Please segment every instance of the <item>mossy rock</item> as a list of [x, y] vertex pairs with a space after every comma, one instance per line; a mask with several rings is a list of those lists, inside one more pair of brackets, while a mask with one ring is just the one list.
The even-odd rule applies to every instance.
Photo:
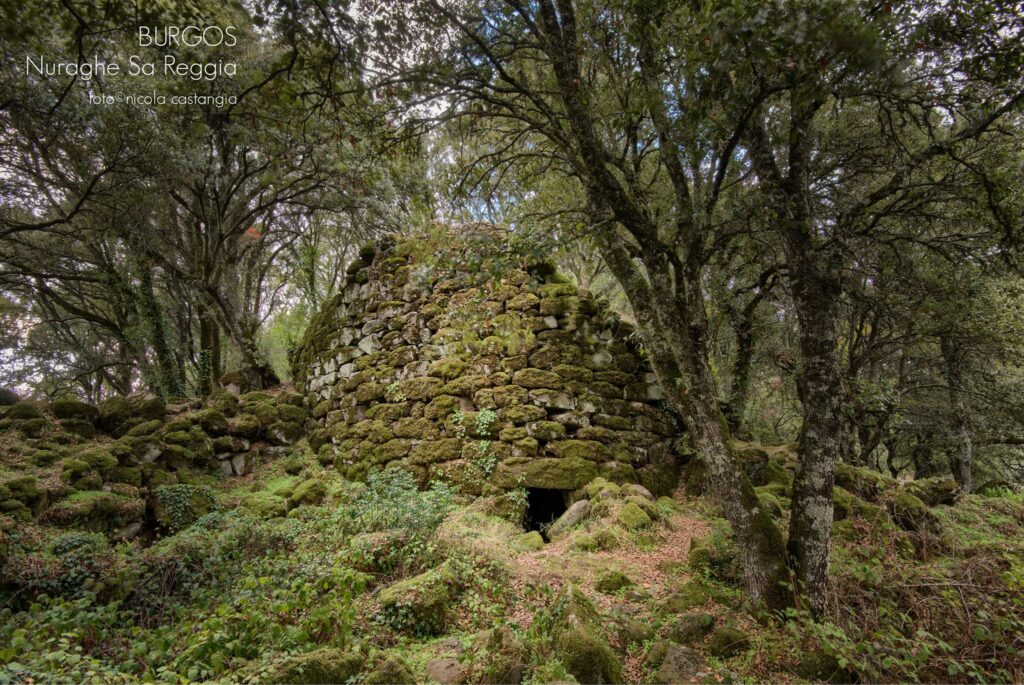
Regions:
[[363, 670], [366, 658], [361, 654], [330, 647], [324, 647], [307, 653], [288, 656], [285, 660], [275, 667], [268, 679], [272, 682], [293, 685], [313, 685], [327, 683], [347, 683]]
[[503, 488], [527, 487], [563, 490], [576, 490], [597, 477], [597, 467], [592, 461], [575, 458], [539, 458], [516, 462], [509, 460], [499, 463], [493, 479], [495, 484]]
[[129, 497], [109, 492], [95, 491], [75, 493], [59, 501], [47, 509], [43, 518], [48, 523], [63, 526], [70, 526], [96, 532], [111, 531], [129, 524], [141, 521], [145, 514], [145, 502], [135, 497]]
[[783, 510], [780, 502], [773, 494], [767, 491], [757, 492], [758, 501], [761, 508], [774, 518], [781, 518], [783, 514]]
[[100, 447], [93, 447], [82, 451], [78, 455], [79, 459], [87, 463], [93, 469], [99, 471], [108, 471], [118, 466], [118, 459], [109, 451]]
[[61, 430], [78, 436], [87, 440], [92, 439], [96, 434], [96, 429], [92, 422], [83, 419], [72, 418], [61, 420], [59, 423]]
[[689, 613], [680, 617], [670, 628], [670, 634], [673, 639], [681, 644], [691, 645], [701, 640], [713, 630], [716, 622], [715, 616], [705, 613]]
[[630, 578], [620, 571], [613, 569], [608, 569], [599, 574], [595, 582], [595, 589], [599, 592], [606, 594], [613, 594], [625, 588], [633, 586], [633, 582]]
[[280, 421], [270, 425], [267, 429], [267, 435], [270, 442], [275, 445], [282, 446], [292, 445], [302, 437], [302, 426], [296, 423], [285, 421]]
[[587, 533], [581, 533], [573, 537], [572, 542], [572, 546], [579, 551], [588, 552], [598, 551], [599, 545], [594, 536]]
[[256, 417], [261, 428], [268, 428], [280, 420], [280, 415], [276, 406], [270, 402], [246, 402], [242, 406], [243, 415], [247, 414]]
[[163, 427], [164, 423], [160, 420], [155, 419], [155, 420], [144, 421], [134, 426], [126, 432], [126, 436], [131, 437], [135, 437], [151, 435], [155, 433]]
[[634, 501], [628, 501], [622, 507], [616, 517], [617, 523], [627, 530], [639, 530], [650, 526], [652, 523], [650, 516]]
[[397, 657], [388, 657], [363, 677], [361, 681], [362, 685], [411, 685], [417, 682], [415, 677], [407, 664]]
[[216, 390], [207, 400], [207, 405], [210, 410], [217, 411], [229, 418], [237, 415], [240, 408], [240, 403], [237, 396], [225, 390]]
[[886, 506], [893, 520], [897, 525], [905, 530], [923, 535], [938, 536], [942, 533], [941, 523], [926, 504], [920, 499], [908, 492], [898, 492], [886, 502]]
[[793, 472], [788, 468], [783, 460], [778, 457], [768, 459], [761, 472], [762, 476], [760, 479], [762, 485], [769, 485], [776, 484], [783, 487], [788, 495], [791, 490], [794, 478]]
[[258, 417], [249, 413], [242, 413], [228, 420], [228, 432], [232, 435], [252, 439], [259, 435], [261, 428], [261, 423]]
[[324, 484], [320, 479], [312, 478], [303, 481], [297, 485], [288, 497], [287, 502], [288, 509], [293, 509], [299, 506], [306, 505], [317, 505], [321, 503], [326, 496], [326, 488]]
[[49, 410], [59, 419], [76, 419], [85, 421], [91, 424], [98, 418], [99, 413], [98, 409], [94, 405], [72, 398], [63, 398], [52, 401], [49, 406]]
[[257, 518], [266, 519], [284, 517], [287, 513], [288, 507], [286, 498], [264, 491], [246, 494], [239, 502], [239, 506]]
[[574, 586], [569, 585], [562, 595], [556, 610], [559, 620], [553, 628], [555, 654], [569, 673], [580, 683], [623, 683], [622, 667], [603, 634], [602, 622], [593, 603]]
[[167, 413], [167, 408], [166, 401], [159, 396], [142, 394], [143, 395], [131, 395], [127, 397], [132, 416], [138, 418], [145, 420], [163, 420]]
[[379, 598], [381, 609], [380, 615], [383, 621], [395, 629], [413, 633], [417, 635], [437, 635], [443, 633], [446, 626], [449, 606], [455, 595], [456, 579], [447, 563], [434, 569], [392, 585], [381, 592]]
[[713, 631], [708, 639], [707, 650], [713, 656], [721, 658], [729, 658], [747, 650], [750, 645], [750, 640], [746, 633], [734, 627], [724, 626]]
[[795, 673], [807, 681], [817, 683], [832, 683], [837, 684], [857, 682], [858, 678], [853, 671], [840, 665], [837, 657], [821, 649], [817, 648], [803, 653], [795, 669]]
[[198, 413], [196, 417], [198, 423], [206, 433], [212, 436], [225, 435], [228, 431], [228, 423], [226, 415], [222, 412], [216, 409], [206, 409]]
[[182, 483], [171, 485], [163, 485], [153, 490], [152, 507], [154, 519], [161, 528], [170, 532], [176, 532], [186, 528], [199, 519], [217, 508], [216, 495], [208, 488]]
[[42, 419], [44, 415], [38, 403], [33, 401], [21, 401], [16, 404], [9, 406], [4, 415], [7, 420], [24, 421], [35, 419]]
[[666, 612], [671, 613], [682, 613], [704, 605], [710, 598], [710, 594], [704, 584], [699, 580], [694, 579], [687, 582], [667, 597], [663, 605]]
[[278, 412], [282, 421], [295, 423], [301, 425], [306, 421], [308, 414], [304, 407], [278, 402]]
[[538, 531], [529, 531], [514, 538], [512, 544], [514, 548], [525, 551], [536, 551], [542, 549], [545, 544], [544, 539]]
[[895, 489], [896, 481], [890, 477], [873, 470], [844, 463], [839, 463], [836, 468], [835, 484], [868, 501], [876, 502], [886, 492]]
[[954, 504], [961, 494], [961, 488], [954, 478], [947, 476], [942, 476], [911, 481], [903, 486], [904, 490], [913, 495], [930, 507]]
[[684, 472], [684, 493], [691, 497], [701, 496], [705, 491], [706, 467], [701, 459], [694, 457], [686, 466]]

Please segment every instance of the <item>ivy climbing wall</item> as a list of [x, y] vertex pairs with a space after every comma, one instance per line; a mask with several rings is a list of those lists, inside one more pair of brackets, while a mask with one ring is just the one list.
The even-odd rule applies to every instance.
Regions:
[[315, 424], [308, 437], [322, 463], [333, 462], [347, 478], [360, 478], [373, 468], [400, 466], [412, 471], [422, 483], [442, 479], [473, 495], [497, 494], [520, 486], [572, 490], [599, 476], [618, 482], [639, 482], [656, 494], [670, 491], [678, 480], [676, 441], [683, 432], [677, 418], [666, 410], [659, 387], [633, 339], [631, 326], [543, 263], [528, 267], [508, 262], [492, 240], [489, 255], [451, 241], [422, 239], [365, 246], [348, 271], [347, 283], [314, 319], [292, 361], [295, 383], [306, 394]]

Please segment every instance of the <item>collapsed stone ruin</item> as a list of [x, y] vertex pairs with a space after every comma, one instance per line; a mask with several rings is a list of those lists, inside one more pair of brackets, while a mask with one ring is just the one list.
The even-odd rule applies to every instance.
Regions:
[[489, 274], [485, 265], [502, 261], [501, 242], [490, 241], [487, 255], [456, 241], [419, 239], [367, 246], [349, 269], [347, 283], [312, 322], [292, 363], [296, 388], [305, 394], [315, 426], [307, 435], [321, 462], [333, 461], [346, 478], [360, 478], [374, 468], [400, 466], [413, 472], [422, 483], [443, 480], [472, 495], [492, 495], [523, 487], [535, 498], [540, 490], [566, 494], [600, 476], [614, 482], [638, 482], [655, 494], [670, 492], [679, 478], [676, 442], [682, 431], [677, 418], [666, 408], [652, 372], [639, 351], [632, 328], [590, 294], [575, 287], [548, 265], [507, 264]]

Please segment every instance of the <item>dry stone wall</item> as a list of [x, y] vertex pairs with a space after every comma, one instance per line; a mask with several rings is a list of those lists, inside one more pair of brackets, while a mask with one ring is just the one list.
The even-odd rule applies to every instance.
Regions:
[[490, 276], [456, 246], [413, 240], [366, 247], [349, 270], [347, 283], [313, 321], [292, 363], [297, 388], [303, 388], [316, 423], [308, 436], [322, 463], [333, 462], [347, 478], [360, 478], [373, 468], [400, 466], [410, 470], [423, 481], [450, 481], [469, 494], [497, 494], [520, 486], [576, 490], [598, 475], [617, 482], [640, 482], [653, 492], [665, 493], [677, 483], [678, 462], [674, 444], [682, 430], [677, 418], [666, 410], [659, 387], [633, 341], [632, 328], [587, 293], [578, 289], [545, 265], [501, 270], [500, 276]]

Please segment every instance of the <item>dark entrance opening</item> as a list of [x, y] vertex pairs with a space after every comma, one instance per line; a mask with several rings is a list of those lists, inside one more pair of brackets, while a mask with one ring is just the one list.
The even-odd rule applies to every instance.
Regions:
[[544, 539], [548, 540], [546, 531], [549, 525], [560, 517], [567, 510], [567, 493], [563, 490], [539, 488], [527, 488], [527, 505], [524, 520], [524, 528], [528, 531], [539, 531]]

